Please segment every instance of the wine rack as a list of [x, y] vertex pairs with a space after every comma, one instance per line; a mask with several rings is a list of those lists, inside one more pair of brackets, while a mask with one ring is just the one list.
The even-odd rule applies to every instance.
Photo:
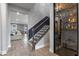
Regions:
[[[61, 20], [61, 43], [62, 45], [65, 44], [68, 46], [65, 46], [71, 49], [76, 50], [77, 46], [76, 48], [77, 44], [77, 9], [76, 4], [60, 4], [59, 7], [55, 8], [57, 9], [55, 12], [56, 16], [60, 18], [58, 19]], [[61, 6], [61, 7], [60, 8], [60, 6]], [[63, 6], [64, 6], [64, 7], [63, 8]]]

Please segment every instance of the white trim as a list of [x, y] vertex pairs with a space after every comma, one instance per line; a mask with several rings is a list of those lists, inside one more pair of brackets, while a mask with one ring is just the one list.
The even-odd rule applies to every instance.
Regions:
[[53, 49], [49, 49], [49, 52], [53, 53], [55, 56], [60, 56], [58, 54], [54, 53], [54, 50]]
[[1, 55], [1, 51], [0, 49], [0, 53]]
[[35, 45], [35, 49], [39, 49], [44, 47], [48, 45], [49, 44], [42, 44], [44, 45], [36, 46]]
[[5, 51], [0, 51], [0, 54], [3, 55], [7, 54], [7, 50], [3, 50]]
[[36, 47], [35, 45], [35, 49], [39, 49], [44, 47], [46, 45], [42, 45], [38, 46]]
[[11, 48], [11, 44], [10, 45], [9, 43], [8, 48]]
[[48, 50], [52, 53], [53, 53], [55, 52], [51, 49]]
[[31, 47], [32, 45], [32, 43], [30, 42], [32, 39], [32, 37], [29, 41], [28, 39], [28, 43]]

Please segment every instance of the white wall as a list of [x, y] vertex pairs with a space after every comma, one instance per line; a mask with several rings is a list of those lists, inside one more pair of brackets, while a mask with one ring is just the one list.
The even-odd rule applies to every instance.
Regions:
[[[28, 12], [30, 11], [26, 11], [22, 9], [17, 7], [17, 8], [13, 6], [9, 6], [8, 8], [9, 12], [9, 18], [11, 23], [15, 23], [24, 24], [28, 24]], [[17, 15], [17, 13], [18, 12], [21, 14]]]
[[8, 5], [9, 11], [17, 12], [17, 11], [25, 15], [29, 13], [30, 12], [22, 8], [16, 7], [18, 6]]
[[24, 24], [28, 24], [28, 15], [24, 15], [24, 14], [17, 15], [17, 12], [10, 11], [9, 15], [11, 23], [15, 23]]
[[[49, 32], [46, 34], [47, 35], [42, 38], [42, 40], [36, 45], [36, 49], [40, 48], [40, 47], [43, 47], [44, 45], [46, 45], [47, 42], [46, 41], [48, 41], [48, 40], [45, 40], [45, 38], [47, 38], [50, 39], [49, 45], [50, 44], [50, 47], [49, 47], [50, 52], [54, 53], [54, 7], [53, 7], [53, 3], [51, 3], [47, 5], [49, 6], [49, 13], [50, 13], [50, 29]], [[48, 15], [48, 14], [45, 14]], [[38, 18], [35, 18], [38, 19]], [[36, 24], [34, 23], [34, 24]], [[45, 11], [44, 11], [45, 12]], [[47, 11], [48, 12], [48, 11]], [[38, 20], [37, 20], [38, 21]], [[50, 37], [49, 37], [50, 36]], [[45, 42], [46, 42], [46, 43]]]
[[49, 4], [43, 3], [36, 3], [34, 7], [33, 7], [29, 13], [29, 19], [28, 23], [29, 21], [28, 29], [29, 29], [41, 20], [46, 16], [49, 16]]
[[54, 9], [53, 4], [50, 4], [50, 51], [53, 52], [54, 52], [54, 10], [53, 12]]

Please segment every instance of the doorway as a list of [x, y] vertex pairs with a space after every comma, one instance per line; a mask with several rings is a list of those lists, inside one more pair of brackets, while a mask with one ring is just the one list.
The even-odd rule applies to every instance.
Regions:
[[[23, 12], [18, 10], [13, 7], [11, 6], [13, 5], [8, 5], [9, 10], [8, 8], [9, 12], [9, 15], [8, 13], [9, 17], [9, 29], [10, 27], [9, 31], [9, 35], [10, 39], [9, 39], [11, 47], [8, 52], [8, 55], [11, 55], [9, 54], [14, 55], [12, 54], [17, 55], [21, 55], [19, 54], [25, 55], [23, 53], [24, 51], [28, 51], [32, 49], [31, 48], [28, 50], [25, 49], [29, 48], [28, 45], [28, 14], [24, 14]], [[12, 7], [12, 8], [11, 9], [11, 7]], [[17, 8], [18, 8], [18, 7], [17, 6]]]
[[73, 55], [77, 56], [78, 54], [78, 4], [74, 3], [55, 3], [54, 6], [54, 44], [55, 42], [54, 47], [55, 49], [54, 50], [56, 54], [63, 56], [75, 56]]

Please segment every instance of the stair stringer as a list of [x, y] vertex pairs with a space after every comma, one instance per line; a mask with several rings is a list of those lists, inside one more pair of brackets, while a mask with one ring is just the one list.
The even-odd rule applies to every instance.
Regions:
[[48, 45], [49, 43], [49, 41], [50, 37], [49, 39], [50, 35], [49, 37], [50, 33], [49, 30], [50, 32], [50, 28], [47, 33], [43, 36], [35, 46], [35, 50], [38, 49], [42, 48]]

